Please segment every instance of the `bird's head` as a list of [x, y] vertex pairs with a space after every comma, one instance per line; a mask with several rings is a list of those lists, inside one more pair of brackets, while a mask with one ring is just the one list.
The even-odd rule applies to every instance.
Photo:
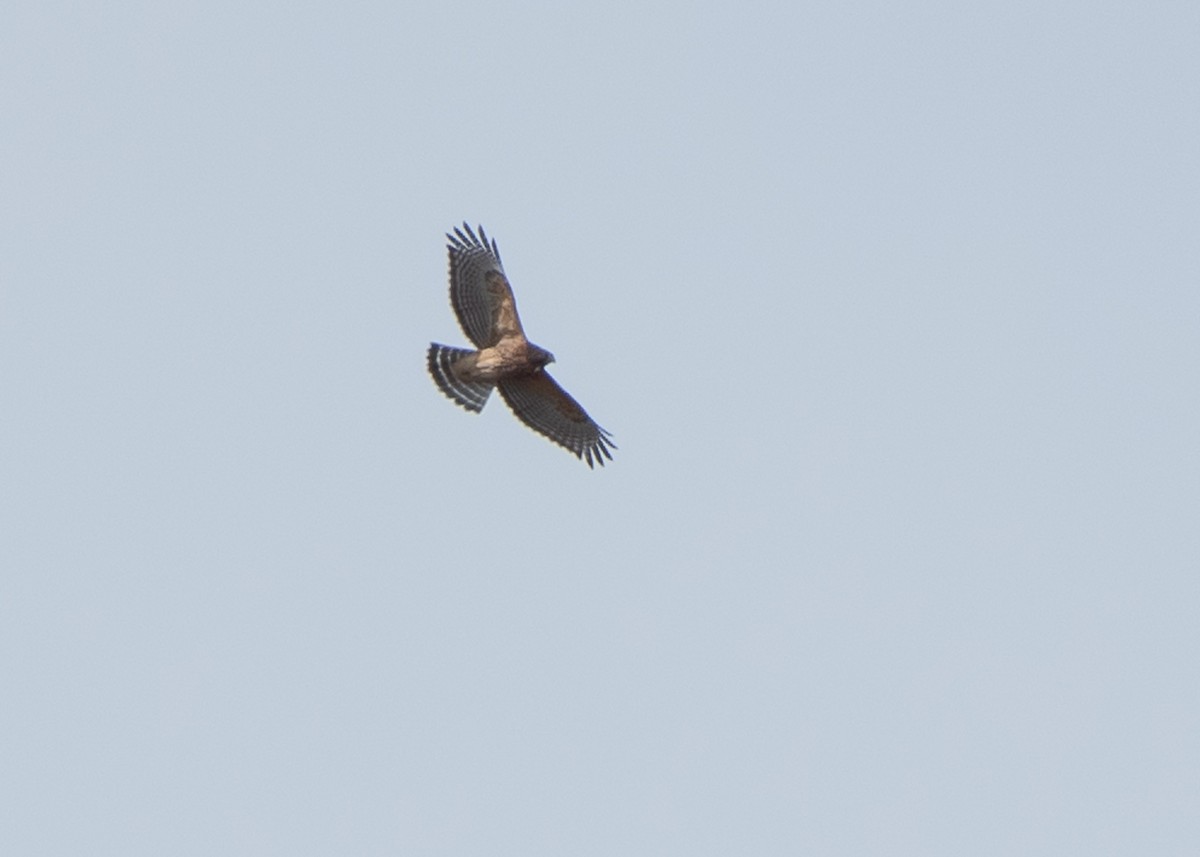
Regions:
[[549, 364], [555, 362], [555, 357], [551, 352], [531, 343], [530, 342], [528, 355], [531, 362], [539, 366], [544, 366]]

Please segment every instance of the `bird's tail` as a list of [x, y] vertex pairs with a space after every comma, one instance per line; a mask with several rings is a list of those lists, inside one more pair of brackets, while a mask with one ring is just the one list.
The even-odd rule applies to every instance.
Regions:
[[468, 410], [476, 413], [481, 411], [494, 387], [492, 383], [462, 380], [454, 373], [453, 364], [462, 358], [474, 354], [471, 350], [452, 347], [431, 342], [427, 355], [427, 364], [429, 372], [439, 389], [457, 404]]

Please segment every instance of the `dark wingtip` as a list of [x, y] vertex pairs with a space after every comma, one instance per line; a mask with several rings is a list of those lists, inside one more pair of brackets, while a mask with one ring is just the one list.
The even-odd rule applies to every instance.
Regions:
[[[453, 250], [463, 250], [469, 247], [479, 247], [485, 250], [490, 250], [497, 260], [501, 260], [497, 243], [494, 238], [489, 239], [481, 223], [474, 230], [467, 221], [463, 221], [462, 225], [453, 227], [453, 234], [446, 232], [445, 236], [449, 242], [448, 249]], [[475, 231], [478, 230], [478, 238]]]
[[604, 468], [606, 460], [613, 461], [613, 457], [606, 446], [614, 446], [604, 436], [600, 436], [594, 443], [575, 451], [576, 456], [587, 463], [590, 469], [594, 469], [594, 465], [598, 464]]

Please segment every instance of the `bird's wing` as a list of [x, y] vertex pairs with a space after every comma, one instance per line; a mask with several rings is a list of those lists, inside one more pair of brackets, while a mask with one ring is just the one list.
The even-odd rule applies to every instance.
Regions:
[[500, 393], [515, 415], [528, 426], [587, 462], [590, 468], [596, 463], [604, 465], [605, 459], [612, 460], [609, 448], [616, 449], [609, 433], [592, 420], [580, 405], [556, 383], [549, 374], [542, 370], [534, 373], [501, 380], [498, 385]]
[[524, 337], [511, 287], [504, 273], [495, 239], [489, 240], [481, 226], [476, 234], [465, 221], [461, 230], [457, 226], [452, 234], [447, 233], [451, 303], [466, 336], [478, 348], [489, 348], [505, 337]]

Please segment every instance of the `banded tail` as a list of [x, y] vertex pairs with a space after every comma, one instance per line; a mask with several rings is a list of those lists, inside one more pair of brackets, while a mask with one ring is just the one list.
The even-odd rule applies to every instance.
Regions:
[[494, 387], [492, 383], [465, 381], [455, 375], [452, 366], [457, 360], [475, 353], [471, 350], [432, 343], [426, 355], [429, 372], [441, 392], [456, 403], [469, 411], [477, 413], [481, 411]]

